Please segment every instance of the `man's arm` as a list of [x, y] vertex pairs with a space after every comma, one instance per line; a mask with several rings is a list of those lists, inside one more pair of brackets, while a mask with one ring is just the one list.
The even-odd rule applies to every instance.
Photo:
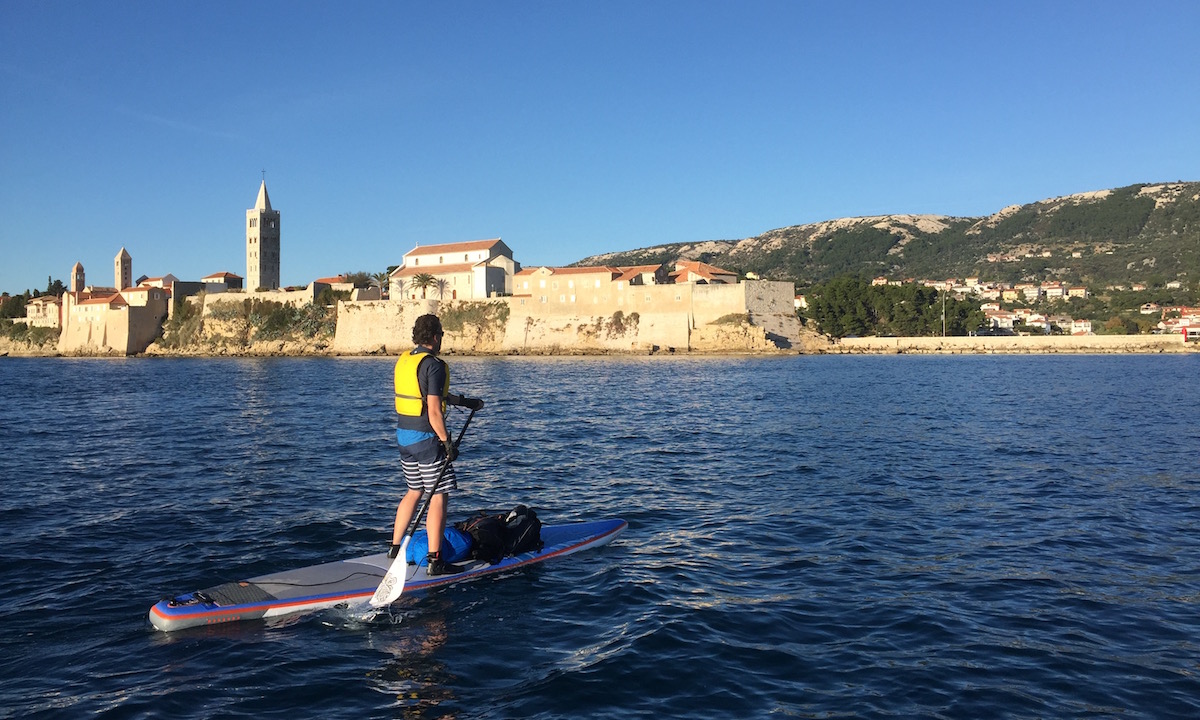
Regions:
[[455, 394], [451, 393], [446, 396], [446, 402], [450, 405], [465, 407], [474, 410], [478, 410], [482, 408], [484, 404], [481, 399], [473, 398], [469, 398], [459, 394]]
[[430, 425], [435, 433], [441, 441], [446, 442], [449, 438], [442, 407], [442, 397], [438, 395], [430, 394], [427, 398], [428, 417]]

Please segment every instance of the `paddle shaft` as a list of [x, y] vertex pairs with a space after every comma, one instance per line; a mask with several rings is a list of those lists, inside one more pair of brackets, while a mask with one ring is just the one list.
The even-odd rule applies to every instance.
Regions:
[[[407, 526], [397, 555], [369, 603], [374, 607], [382, 607], [396, 601], [403, 592], [406, 579], [405, 565], [407, 548], [432, 498], [437, 492], [452, 461], [449, 452], [443, 463], [431, 493], [422, 493], [422, 502]], [[460, 430], [458, 437], [454, 442], [455, 448], [460, 443], [472, 419], [477, 407], [473, 407], [467, 419]]]

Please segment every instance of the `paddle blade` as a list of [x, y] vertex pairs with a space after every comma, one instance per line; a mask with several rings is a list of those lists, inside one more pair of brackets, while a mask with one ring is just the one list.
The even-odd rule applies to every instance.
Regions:
[[407, 575], [407, 568], [406, 551], [412, 535], [405, 535], [398, 553], [392, 564], [369, 602], [372, 607], [384, 607], [396, 601], [402, 595]]

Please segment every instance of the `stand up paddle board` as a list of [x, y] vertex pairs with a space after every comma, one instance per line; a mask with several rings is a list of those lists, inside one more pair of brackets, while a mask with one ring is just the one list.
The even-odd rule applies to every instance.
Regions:
[[[367, 604], [393, 562], [385, 552], [373, 555], [316, 565], [223, 584], [161, 600], [150, 609], [149, 618], [154, 627], [163, 631], [301, 613], [341, 605]], [[607, 544], [628, 526], [623, 519], [610, 519], [592, 522], [541, 526], [543, 549], [506, 557], [496, 565], [476, 560], [460, 563], [465, 568], [462, 573], [429, 577], [424, 564], [408, 567], [409, 575], [405, 585], [405, 595], [501, 572]]]

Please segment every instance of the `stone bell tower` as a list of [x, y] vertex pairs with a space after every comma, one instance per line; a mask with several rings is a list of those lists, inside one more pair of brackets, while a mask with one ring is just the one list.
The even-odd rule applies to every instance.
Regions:
[[280, 288], [280, 213], [272, 209], [264, 179], [260, 187], [255, 207], [247, 210], [246, 235], [246, 254], [247, 264], [246, 291], [254, 291], [260, 289], [274, 290]]
[[69, 291], [74, 293], [83, 291], [86, 284], [85, 279], [85, 272], [81, 262], [76, 262], [72, 267], [70, 274], [69, 287]]
[[132, 287], [132, 258], [123, 246], [120, 251], [114, 259], [114, 282], [116, 290], [119, 291]]

